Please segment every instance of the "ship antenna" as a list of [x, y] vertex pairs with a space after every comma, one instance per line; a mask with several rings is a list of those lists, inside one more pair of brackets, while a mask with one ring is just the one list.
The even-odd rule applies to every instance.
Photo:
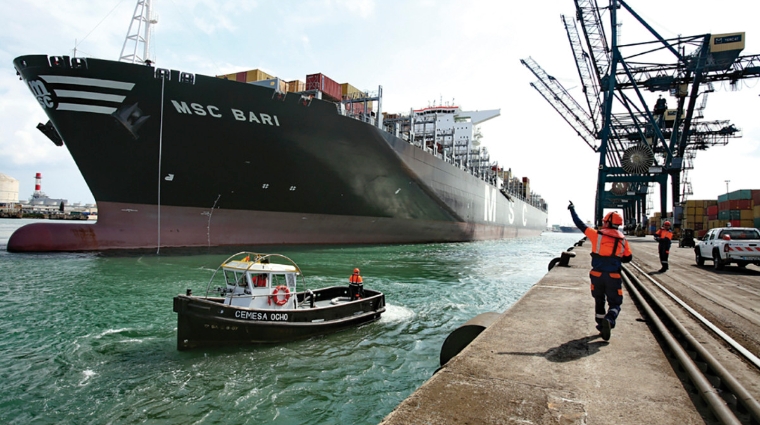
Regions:
[[[151, 0], [137, 0], [135, 10], [122, 49], [119, 60], [132, 63], [143, 63], [149, 59], [150, 37], [150, 30], [151, 24], [157, 23], [157, 20], [151, 18]], [[141, 42], [143, 45], [143, 53], [142, 57], [138, 57], [138, 49]], [[130, 54], [126, 44], [132, 42], [131, 49]], [[142, 29], [143, 35], [140, 34]]]

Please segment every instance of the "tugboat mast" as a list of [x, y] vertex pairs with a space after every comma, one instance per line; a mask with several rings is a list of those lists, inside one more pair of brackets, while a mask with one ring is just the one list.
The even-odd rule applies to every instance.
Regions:
[[[143, 63], [149, 59], [150, 35], [150, 25], [157, 23], [157, 20], [151, 18], [151, 0], [137, 0], [135, 10], [123, 46], [120, 56], [119, 61], [134, 63]], [[142, 57], [138, 56], [138, 49], [141, 42], [143, 45], [143, 52]], [[130, 49], [126, 46], [131, 42]], [[142, 29], [143, 35], [140, 34]]]

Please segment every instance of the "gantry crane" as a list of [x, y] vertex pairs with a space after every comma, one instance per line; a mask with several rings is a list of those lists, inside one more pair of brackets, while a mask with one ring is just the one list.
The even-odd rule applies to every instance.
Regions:
[[[587, 110], [577, 102], [558, 81], [547, 73], [531, 58], [520, 60], [539, 80], [531, 84], [599, 156], [599, 164], [595, 208], [595, 222], [601, 224], [604, 208], [622, 208], [628, 225], [642, 222], [645, 215], [646, 198], [650, 183], [660, 183], [660, 203], [663, 216], [667, 214], [667, 182], [670, 177], [673, 203], [678, 204], [691, 193], [687, 177], [697, 151], [713, 146], [727, 144], [729, 139], [741, 137], [740, 129], [726, 120], [702, 121], [707, 93], [713, 92], [711, 83], [724, 80], [734, 84], [743, 79], [760, 77], [760, 55], [738, 56], [744, 47], [744, 33], [714, 35], [710, 34], [664, 39], [623, 0], [610, 0], [609, 7], [600, 10], [595, 0], [574, 0], [576, 12], [575, 21], [561, 16], [566, 31], [581, 82]], [[627, 44], [618, 43], [618, 14], [624, 10], [647, 30], [654, 40]], [[669, 109], [665, 98], [661, 96], [649, 105], [644, 92], [666, 92], [676, 98], [676, 107]], [[602, 10], [609, 14], [609, 40], [602, 22]], [[663, 52], [673, 59], [663, 64]], [[697, 106], [698, 96], [702, 96], [701, 104]], [[608, 182], [613, 187], [606, 191]]]

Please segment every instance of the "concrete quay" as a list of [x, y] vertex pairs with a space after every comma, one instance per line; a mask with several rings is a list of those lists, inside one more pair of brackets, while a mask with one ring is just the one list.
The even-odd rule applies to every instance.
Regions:
[[[622, 309], [610, 341], [603, 341], [595, 328], [593, 299], [589, 290], [590, 242], [573, 249], [576, 254], [567, 267], [555, 266], [517, 302], [385, 418], [380, 425], [452, 424], [701, 424], [705, 422], [625, 288]], [[632, 246], [634, 259], [643, 248], [653, 244]]]

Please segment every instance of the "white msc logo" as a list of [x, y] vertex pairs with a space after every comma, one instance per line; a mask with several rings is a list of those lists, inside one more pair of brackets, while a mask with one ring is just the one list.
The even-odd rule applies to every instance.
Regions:
[[28, 85], [30, 89], [37, 99], [40, 104], [45, 108], [52, 108], [54, 105], [51, 96], [43, 82], [36, 80], [28, 81]]

